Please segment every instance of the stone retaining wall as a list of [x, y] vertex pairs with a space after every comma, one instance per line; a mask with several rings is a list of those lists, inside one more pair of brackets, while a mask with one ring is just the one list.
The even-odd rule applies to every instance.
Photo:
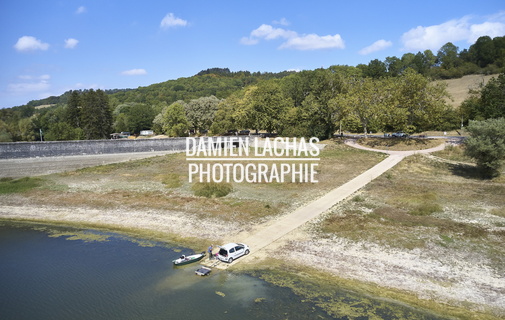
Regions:
[[186, 146], [186, 142], [185, 138], [166, 138], [164, 139], [132, 139], [100, 140], [70, 141], [55, 141], [33, 142], [20, 142], [0, 143], [0, 159], [42, 157], [66, 156], [73, 155], [96, 154], [128, 153], [137, 152], [170, 151], [171, 150], [185, 150]]

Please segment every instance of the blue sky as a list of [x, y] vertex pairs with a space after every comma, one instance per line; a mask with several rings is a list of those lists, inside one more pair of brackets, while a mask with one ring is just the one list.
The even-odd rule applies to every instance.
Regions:
[[406, 52], [416, 52], [431, 49], [435, 54], [442, 45], [450, 41], [461, 49], [468, 48], [479, 36], [488, 35], [492, 37], [505, 35], [505, 5], [503, 1], [379, 1], [332, 1], [326, 0], [304, 1], [258, 1], [197, 0], [185, 1], [77, 0], [2, 0], [0, 4], [0, 108], [25, 104], [31, 100], [61, 94], [67, 90], [93, 88], [97, 89], [132, 88], [194, 75], [201, 70], [214, 67], [226, 67], [233, 71], [241, 70], [278, 72], [285, 70], [307, 70], [339, 64], [353, 66], [389, 56], [401, 57]]

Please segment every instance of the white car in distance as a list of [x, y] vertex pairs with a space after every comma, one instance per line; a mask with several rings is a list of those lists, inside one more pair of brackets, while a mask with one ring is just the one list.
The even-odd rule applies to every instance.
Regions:
[[225, 262], [232, 263], [235, 259], [240, 257], [244, 255], [248, 255], [250, 252], [249, 248], [247, 245], [240, 243], [228, 243], [228, 244], [221, 246], [217, 256], [218, 259]]

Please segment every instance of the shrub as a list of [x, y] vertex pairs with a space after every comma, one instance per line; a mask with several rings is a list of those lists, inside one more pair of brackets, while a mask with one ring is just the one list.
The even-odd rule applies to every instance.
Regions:
[[425, 202], [419, 205], [418, 205], [413, 209], [409, 211], [410, 216], [411, 215], [420, 216], [427, 216], [433, 214], [431, 213], [439, 212], [443, 211], [443, 209], [440, 205], [436, 203], [431, 203]]
[[207, 183], [197, 183], [193, 184], [192, 189], [196, 196], [201, 196], [209, 198], [216, 197], [223, 197], [227, 195], [234, 190], [233, 189], [232, 185], [228, 183], [220, 183], [211, 182]]
[[500, 170], [505, 154], [505, 118], [500, 118], [498, 119], [490, 119], [483, 121], [471, 121], [467, 129], [470, 133], [471, 137], [466, 140], [466, 146], [465, 153], [466, 155], [475, 159], [478, 167], [486, 178], [492, 178], [500, 175]]

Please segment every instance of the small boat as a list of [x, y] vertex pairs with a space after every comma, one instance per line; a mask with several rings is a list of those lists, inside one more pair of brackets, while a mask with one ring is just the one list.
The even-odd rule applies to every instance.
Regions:
[[212, 270], [210, 268], [204, 267], [202, 267], [198, 269], [194, 272], [198, 275], [201, 276], [206, 276], [210, 274]]
[[205, 257], [205, 252], [203, 252], [201, 253], [187, 256], [183, 255], [179, 258], [175, 260], [172, 261], [175, 266], [185, 265], [188, 264], [199, 261]]

